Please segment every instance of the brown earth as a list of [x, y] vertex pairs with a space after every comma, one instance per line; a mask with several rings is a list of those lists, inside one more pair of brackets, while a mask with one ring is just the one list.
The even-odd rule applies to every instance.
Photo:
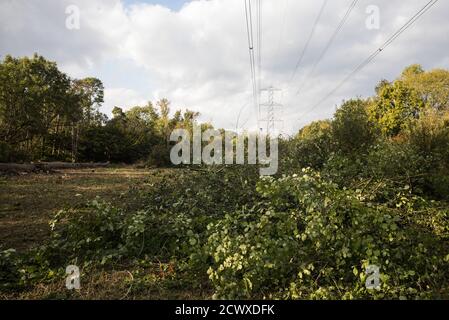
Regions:
[[123, 197], [130, 197], [129, 189], [141, 187], [149, 175], [149, 170], [130, 168], [98, 168], [94, 169], [73, 169], [59, 170], [50, 174], [40, 173], [23, 173], [16, 176], [0, 176], [0, 249], [7, 249], [12, 248], [19, 251], [27, 249], [43, 242], [49, 236], [49, 221], [54, 213], [62, 209], [82, 205], [98, 196], [116, 205], [131, 204], [133, 199], [123, 199]]

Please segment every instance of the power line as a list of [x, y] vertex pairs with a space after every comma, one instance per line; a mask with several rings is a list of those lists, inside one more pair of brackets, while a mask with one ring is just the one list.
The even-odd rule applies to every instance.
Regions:
[[410, 27], [423, 15], [435, 5], [439, 0], [431, 0], [412, 17], [399, 29], [383, 44], [366, 59], [361, 63], [347, 76], [332, 90], [317, 103], [301, 115], [302, 117], [310, 112], [327, 100], [331, 96], [336, 92], [351, 78], [360, 71], [371, 62], [395, 40], [404, 32]]
[[244, 128], [251, 118], [253, 116], [250, 115], [240, 127], [239, 125], [239, 129], [240, 129]]
[[[250, 60], [251, 78], [253, 94], [253, 102], [257, 117], [257, 122], [259, 125], [260, 113], [260, 95], [259, 88], [261, 87], [262, 63], [261, 53], [262, 49], [262, 25], [261, 4], [261, 0], [256, 0], [255, 7], [255, 27], [253, 27], [253, 17], [252, 0], [245, 0], [245, 13], [247, 30], [249, 51]], [[256, 34], [255, 38], [253, 32], [255, 28]]]
[[260, 105], [261, 95], [260, 91], [262, 78], [262, 62], [261, 58], [262, 44], [262, 26], [261, 5], [261, 0], [257, 0], [257, 45], [258, 47], [257, 52], [258, 62], [258, 66], [257, 81], [258, 79], [257, 96], [258, 99], [257, 104], [258, 108], [257, 113], [257, 123], [259, 127], [260, 115]]
[[317, 67], [324, 57], [342, 29], [347, 21], [351, 13], [357, 4], [359, 0], [353, 0], [347, 10], [345, 14], [335, 30], [334, 31], [328, 41], [326, 45], [313, 65], [310, 72], [309, 72], [307, 77], [305, 77], [300, 86], [300, 87], [296, 93], [296, 95], [297, 95], [302, 92], [302, 90], [307, 82], [307, 81], [314, 73]]
[[292, 82], [293, 81], [300, 66], [302, 62], [306, 52], [307, 51], [314, 34], [317, 26], [320, 20], [326, 6], [328, 2], [328, 0], [324, 0], [319, 12], [314, 22], [312, 29], [306, 42], [302, 50], [299, 58], [296, 64], [295, 68], [289, 81], [289, 83], [288, 88]]
[[251, 0], [245, 0], [245, 14], [247, 30], [249, 53], [250, 62], [251, 78], [253, 93], [253, 99], [254, 105], [256, 112], [258, 111], [257, 98], [257, 91], [255, 62], [254, 51], [254, 43], [253, 30], [252, 15]]
[[247, 102], [241, 106], [239, 111], [236, 123], [236, 131], [238, 130], [246, 124], [248, 120], [241, 126], [239, 128], [239, 123], [241, 115], [244, 109], [248, 106], [249, 102], [249, 101]]

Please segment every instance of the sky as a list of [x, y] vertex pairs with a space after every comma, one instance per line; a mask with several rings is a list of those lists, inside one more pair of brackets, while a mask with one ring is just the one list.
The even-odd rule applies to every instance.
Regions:
[[169, 0], [165, 1], [155, 0], [124, 0], [123, 2], [125, 6], [129, 6], [135, 4], [143, 3], [144, 4], [153, 4], [151, 5], [159, 4], [171, 9], [171, 10], [178, 11], [182, 8], [183, 5], [189, 2], [188, 0]]
[[[126, 109], [165, 97], [171, 101], [172, 111], [189, 109], [201, 112], [200, 121], [211, 122], [214, 126], [227, 129], [257, 129], [257, 112], [252, 100], [252, 88], [244, 0], [195, 0], [191, 1], [167, 0], [0, 0], [0, 59], [9, 54], [16, 56], [30, 56], [35, 52], [58, 63], [59, 68], [74, 78], [97, 77], [105, 84], [105, 102], [101, 110], [109, 116], [114, 105]], [[380, 79], [394, 80], [406, 66], [417, 62], [427, 70], [435, 68], [449, 68], [449, 23], [447, 19], [449, 1], [441, 0], [379, 55], [374, 61], [352, 77], [320, 105], [315, 105], [419, 10], [426, 4], [429, 0], [359, 0], [337, 37], [312, 73], [312, 68], [353, 0], [332, 0], [328, 1], [296, 73], [292, 76], [322, 4], [323, 0], [261, 0], [261, 61], [260, 88], [272, 86], [281, 89], [274, 94], [274, 101], [284, 105], [276, 115], [281, 121], [278, 129], [289, 135], [313, 120], [330, 118], [339, 104], [346, 99], [371, 96]], [[73, 18], [72, 11], [66, 12], [67, 8], [74, 5], [79, 11], [79, 29], [67, 28], [67, 20]], [[367, 27], [367, 22], [373, 22], [373, 5], [378, 11], [379, 23], [378, 28]], [[265, 101], [268, 97], [262, 93], [261, 100]]]

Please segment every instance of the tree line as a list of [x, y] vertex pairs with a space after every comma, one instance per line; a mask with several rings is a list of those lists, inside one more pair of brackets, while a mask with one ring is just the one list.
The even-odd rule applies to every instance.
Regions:
[[374, 96], [366, 98], [356, 98], [345, 101], [339, 106], [332, 119], [316, 121], [302, 128], [294, 138], [284, 142], [280, 151], [283, 167], [295, 169], [309, 167], [325, 172], [336, 180], [347, 183], [356, 177], [387, 179], [399, 184], [413, 186], [415, 191], [439, 198], [449, 199], [449, 70], [437, 69], [426, 71], [419, 65], [415, 64], [405, 68], [400, 76], [393, 81], [381, 80], [376, 87]]
[[137, 106], [125, 112], [119, 107], [114, 107], [112, 120], [99, 111], [104, 101], [104, 87], [102, 81], [96, 78], [73, 79], [58, 69], [57, 64], [36, 54], [32, 57], [15, 58], [8, 55], [0, 64], [0, 162], [47, 161], [105, 161], [130, 163], [142, 160], [158, 165], [168, 164], [169, 158], [169, 133], [177, 127], [190, 127], [200, 114], [189, 110], [184, 112], [176, 111], [171, 117], [170, 102], [166, 99], [162, 99], [154, 104], [150, 102], [144, 106]]

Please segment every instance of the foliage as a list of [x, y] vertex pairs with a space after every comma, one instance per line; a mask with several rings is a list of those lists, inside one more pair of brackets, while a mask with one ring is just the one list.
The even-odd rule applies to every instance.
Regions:
[[0, 65], [0, 139], [3, 143], [7, 143], [11, 149], [15, 149], [26, 152], [30, 158], [41, 156], [46, 152], [46, 147], [55, 146], [49, 139], [49, 135], [58, 132], [77, 120], [77, 113], [80, 112], [79, 103], [81, 97], [73, 89], [71, 80], [63, 73], [59, 71], [55, 63], [47, 61], [43, 57], [35, 55], [31, 58], [17, 59], [7, 55]]
[[443, 112], [428, 108], [421, 113], [420, 117], [409, 122], [404, 131], [404, 135], [410, 144], [416, 146], [421, 154], [437, 154], [441, 156], [443, 160], [447, 155], [449, 144], [449, 111]]
[[[436, 290], [447, 280], [447, 264], [444, 260], [445, 251], [435, 247], [437, 242], [403, 224], [401, 217], [385, 207], [363, 202], [360, 194], [349, 190], [341, 190], [333, 183], [323, 180], [318, 173], [305, 169], [300, 175], [287, 176], [280, 179], [267, 178], [259, 182], [258, 190], [266, 201], [254, 208], [239, 211], [210, 226], [213, 231], [206, 246], [214, 262], [208, 272], [218, 298], [274, 298], [313, 299], [358, 298], [375, 297], [390, 298], [427, 296], [429, 289]], [[381, 267], [382, 287], [380, 291], [369, 291], [365, 286], [365, 269], [370, 263]]]
[[356, 154], [364, 151], [375, 141], [376, 137], [375, 127], [369, 120], [367, 109], [368, 102], [360, 99], [345, 101], [340, 108], [336, 111], [332, 125], [332, 137], [338, 149], [347, 154]]
[[284, 173], [297, 170], [304, 167], [310, 167], [318, 169], [322, 167], [331, 153], [332, 152], [331, 129], [331, 122], [327, 120], [313, 122], [309, 125], [302, 128], [294, 138], [289, 140], [280, 140], [279, 152], [280, 160], [280, 167], [284, 169]]
[[409, 119], [416, 118], [424, 105], [418, 94], [414, 89], [407, 86], [402, 81], [398, 80], [391, 84], [384, 84], [379, 90], [378, 96], [372, 102], [368, 110], [370, 116], [370, 120], [378, 124], [383, 134], [390, 136], [395, 136], [402, 130], [404, 125]]
[[401, 78], [407, 85], [415, 90], [423, 100], [426, 107], [441, 111], [448, 110], [449, 106], [449, 71], [442, 69], [436, 69], [425, 72], [420, 65], [412, 65], [404, 70], [401, 76]]
[[[8, 55], [0, 64], [0, 162], [10, 162], [44, 160], [81, 161], [105, 161], [131, 163], [149, 160], [151, 165], [165, 166], [169, 165], [169, 158], [165, 155], [170, 145], [169, 136], [174, 128], [191, 128], [200, 114], [186, 109], [184, 113], [176, 111], [172, 116], [168, 99], [162, 99], [156, 103], [156, 107], [150, 102], [145, 106], [137, 106], [125, 112], [117, 106], [113, 111], [114, 119], [109, 119], [100, 111], [104, 98], [104, 87], [102, 81], [96, 78], [72, 79], [58, 69], [57, 64], [35, 54], [32, 58], [14, 58]], [[164, 150], [164, 155], [158, 154]]]
[[236, 167], [225, 170], [183, 173], [176, 174], [176, 177], [167, 177], [141, 195], [142, 203], [137, 211], [127, 212], [100, 200], [94, 200], [82, 208], [59, 211], [51, 221], [52, 240], [44, 250], [53, 264], [59, 264], [58, 257], [62, 256], [71, 261], [76, 259], [80, 262], [96, 261], [104, 264], [133, 257], [155, 256], [161, 259], [167, 259], [175, 256], [181, 259], [187, 259], [197, 249], [193, 246], [205, 240], [206, 227], [209, 223], [244, 204], [254, 202], [254, 188], [257, 177], [257, 169], [245, 170]]
[[15, 249], [10, 249], [8, 250], [0, 251], [0, 291], [16, 289], [20, 280], [21, 276], [19, 271], [19, 267], [21, 262], [16, 253]]
[[64, 258], [65, 261], [87, 261], [90, 259], [98, 260], [103, 264], [121, 256], [123, 249], [121, 243], [121, 238], [126, 227], [125, 216], [123, 211], [99, 200], [95, 200], [87, 204], [83, 214], [74, 210], [62, 210], [55, 214], [54, 218], [49, 222], [52, 230], [52, 241], [44, 249], [52, 263], [59, 263], [58, 259]]

